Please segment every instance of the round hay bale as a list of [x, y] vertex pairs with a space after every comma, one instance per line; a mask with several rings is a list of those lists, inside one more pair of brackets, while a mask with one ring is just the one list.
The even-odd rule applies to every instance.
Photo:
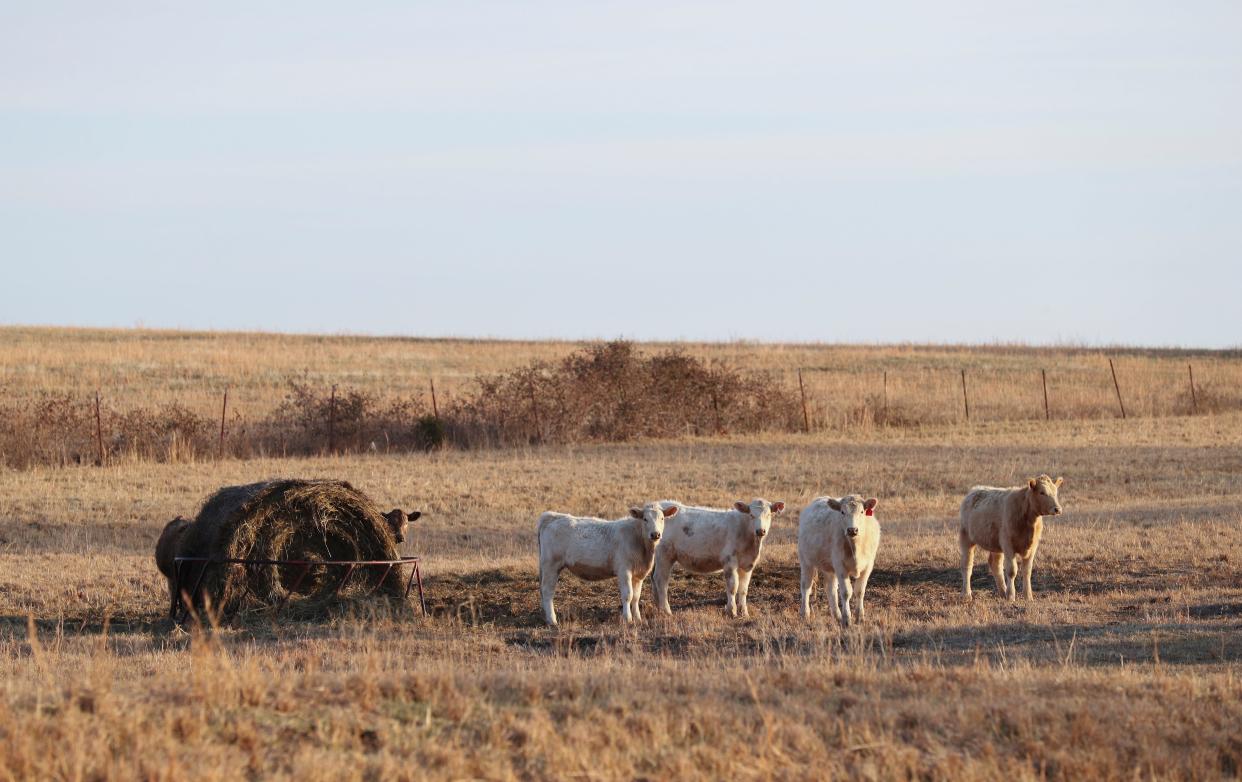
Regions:
[[[225, 487], [207, 499], [183, 545], [182, 556], [203, 556], [215, 559], [247, 559], [316, 561], [333, 560], [389, 560], [401, 557], [392, 529], [373, 501], [346, 481], [283, 479], [242, 486]], [[275, 605], [289, 598], [296, 585], [299, 607], [319, 607], [336, 595], [346, 567], [310, 566], [299, 582], [299, 566], [211, 565], [203, 577], [202, 592], [220, 612], [229, 613], [254, 605]], [[395, 566], [385, 579], [386, 566], [356, 568], [341, 593], [368, 589], [397, 599], [404, 596], [403, 568]]]

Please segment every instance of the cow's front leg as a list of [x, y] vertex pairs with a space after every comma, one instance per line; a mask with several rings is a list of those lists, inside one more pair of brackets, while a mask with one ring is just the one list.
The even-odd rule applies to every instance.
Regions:
[[744, 569], [740, 571], [739, 576], [738, 596], [739, 610], [742, 617], [749, 617], [748, 608], [748, 588], [753, 570], [753, 566], [751, 569]]
[[631, 581], [632, 572], [628, 570], [624, 570], [618, 574], [618, 580], [620, 592], [621, 606], [621, 618], [624, 623], [628, 623], [633, 621], [631, 609], [632, 588]]
[[826, 585], [830, 594], [830, 604], [833, 617], [838, 621], [842, 618], [840, 600], [839, 580], [835, 572], [827, 574]]
[[644, 581], [642, 578], [636, 577], [633, 579], [632, 610], [632, 614], [634, 622], [641, 622], [640, 602]]
[[1017, 567], [1014, 553], [1010, 551], [1003, 554], [1003, 564], [1002, 562], [1005, 595], [1011, 603], [1016, 602], [1016, 592], [1015, 581], [1017, 573]]
[[1033, 600], [1033, 595], [1031, 581], [1034, 560], [1036, 551], [1036, 547], [1034, 545], [1023, 559], [1023, 577], [1025, 598], [1028, 602]]
[[737, 609], [736, 598], [739, 580], [736, 566], [725, 568], [726, 582], [726, 607], [731, 616], [737, 617]]
[[848, 628], [851, 623], [851, 619], [850, 600], [852, 596], [853, 590], [850, 577], [846, 573], [841, 573], [838, 578], [840, 593], [840, 620], [843, 628]]

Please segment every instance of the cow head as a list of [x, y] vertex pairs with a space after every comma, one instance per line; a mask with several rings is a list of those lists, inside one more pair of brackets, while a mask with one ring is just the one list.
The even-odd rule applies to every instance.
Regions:
[[1037, 478], [1031, 478], [1028, 482], [1030, 502], [1036, 515], [1058, 515], [1062, 513], [1062, 508], [1058, 496], [1058, 490], [1063, 482], [1063, 478], [1058, 476], [1055, 480], [1044, 473]]
[[181, 541], [192, 522], [179, 516], [166, 524], [157, 542], [155, 555], [157, 566], [161, 573], [171, 580], [174, 576], [175, 559], [180, 553]]
[[874, 511], [878, 504], [878, 499], [874, 498], [864, 499], [857, 495], [848, 495], [839, 499], [827, 498], [828, 506], [842, 514], [845, 519], [844, 531], [847, 537], [854, 538], [860, 534], [865, 518], [873, 515]]
[[641, 525], [643, 538], [657, 543], [662, 536], [665, 524], [665, 519], [675, 516], [678, 511], [678, 506], [670, 506], [664, 509], [659, 503], [648, 503], [641, 508], [635, 507], [630, 508], [631, 517], [642, 522]]
[[386, 521], [396, 543], [404, 543], [406, 531], [410, 522], [417, 520], [421, 515], [421, 511], [414, 511], [406, 512], [398, 507], [383, 515]]
[[734, 508], [739, 512], [748, 515], [752, 521], [752, 529], [755, 536], [761, 539], [767, 535], [770, 529], [773, 515], [782, 514], [785, 508], [785, 502], [779, 501], [770, 503], [764, 499], [756, 498], [749, 505], [739, 501], [734, 503]]

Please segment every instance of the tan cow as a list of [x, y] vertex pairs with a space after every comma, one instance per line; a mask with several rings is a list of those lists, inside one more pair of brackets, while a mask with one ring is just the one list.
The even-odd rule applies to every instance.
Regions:
[[1025, 596], [1028, 601], [1033, 599], [1031, 584], [1032, 567], [1043, 529], [1042, 516], [1063, 513], [1057, 492], [1064, 479], [1059, 477], [1054, 480], [1045, 474], [1029, 480], [1026, 486], [1007, 488], [980, 486], [972, 487], [960, 506], [960, 549], [964, 596], [969, 599], [972, 595], [970, 583], [976, 546], [988, 552], [989, 567], [994, 577], [998, 592], [1013, 602], [1016, 598], [1016, 559], [1022, 559]]

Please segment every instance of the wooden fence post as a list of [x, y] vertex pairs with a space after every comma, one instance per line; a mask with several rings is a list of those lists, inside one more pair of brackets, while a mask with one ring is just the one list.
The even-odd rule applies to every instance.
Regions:
[[1195, 388], [1192, 365], [1188, 363], [1188, 367], [1190, 390], [1192, 398], [1193, 412], [1198, 413], [1197, 396]]
[[532, 412], [537, 440], [542, 440], [542, 429], [540, 421], [539, 412], [535, 392], [533, 379], [528, 386], [530, 400], [532, 407]]
[[1109, 360], [1110, 370], [1114, 384], [1122, 418], [1124, 421], [1127, 417], [1118, 382], [1113, 361], [1110, 356]]
[[437, 419], [439, 419], [438, 408], [434, 383], [434, 378], [429, 378], [431, 398], [433, 407], [433, 416]]
[[804, 430], [809, 433], [810, 432], [809, 421], [809, 417], [807, 407], [806, 398], [802, 374], [802, 370], [798, 368], [798, 379], [800, 391], [803, 416], [804, 416]]
[[968, 400], [965, 369], [961, 369], [961, 379], [965, 416], [966, 421], [970, 422], [970, 413]]
[[222, 460], [224, 446], [225, 432], [225, 425], [229, 388], [226, 384], [223, 395], [222, 409], [220, 423], [218, 450], [217, 458]]
[[105, 454], [102, 436], [100, 400], [100, 393], [97, 389], [95, 396], [95, 403], [96, 441], [98, 457], [98, 463], [101, 467], [105, 465]]
[[328, 450], [330, 454], [335, 452], [334, 430], [335, 422], [335, 413], [336, 385], [334, 384], [331, 389], [328, 426]]
[[1043, 388], [1043, 395], [1045, 411], [1045, 419], [1050, 421], [1050, 411], [1048, 397], [1046, 377], [1046, 369], [1041, 369], [1041, 376]]

